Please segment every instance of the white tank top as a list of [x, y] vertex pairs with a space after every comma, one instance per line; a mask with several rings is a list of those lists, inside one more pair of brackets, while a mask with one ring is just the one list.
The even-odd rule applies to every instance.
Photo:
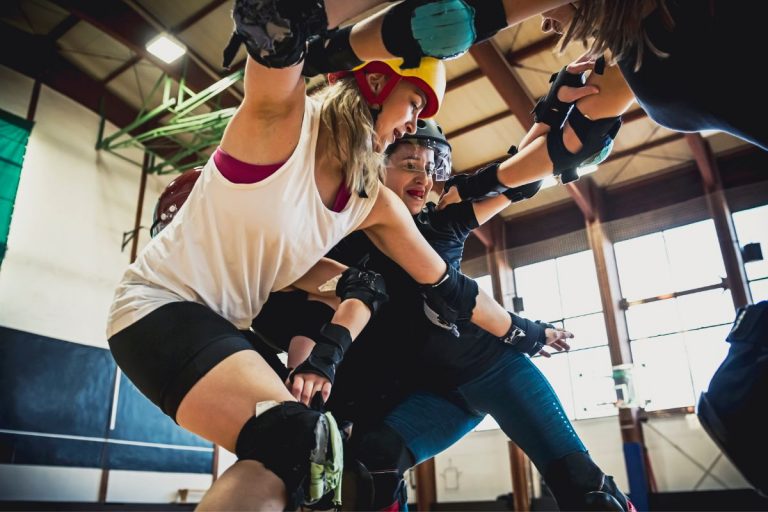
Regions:
[[172, 222], [142, 250], [136, 261], [130, 265], [118, 286], [108, 319], [107, 332], [108, 338], [165, 304], [180, 301], [191, 301], [203, 304], [241, 329], [248, 328], [261, 309], [270, 292], [289, 286], [302, 276], [337, 243], [361, 224], [373, 206], [378, 189], [362, 199], [354, 192], [342, 212], [333, 212], [323, 204], [315, 180], [315, 151], [319, 127], [320, 103], [307, 97], [299, 142], [289, 159], [269, 177], [256, 183], [238, 184], [227, 181], [210, 158], [187, 200]]

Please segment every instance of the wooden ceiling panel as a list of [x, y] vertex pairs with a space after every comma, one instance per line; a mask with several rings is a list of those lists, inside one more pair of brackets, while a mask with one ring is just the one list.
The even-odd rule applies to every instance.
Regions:
[[177, 0], [133, 0], [149, 12], [166, 27], [173, 27], [189, 17], [198, 10], [206, 6], [212, 0], [184, 0], [182, 3]]
[[[196, 53], [216, 70], [222, 70], [223, 51], [229, 40], [233, 26], [231, 15], [232, 2], [226, 2], [177, 35], [180, 40], [194, 49]], [[246, 50], [242, 47], [235, 62], [238, 62], [246, 57]]]
[[506, 104], [488, 79], [483, 77], [482, 79], [447, 93], [440, 111], [436, 117], [437, 121], [447, 133], [500, 112], [508, 110]]
[[0, 20], [25, 32], [40, 35], [47, 34], [55, 27], [67, 17], [69, 13], [59, 7], [44, 0], [9, 1], [5, 0], [0, 11]]
[[82, 21], [66, 32], [58, 41], [61, 55], [77, 65], [96, 79], [102, 80], [126, 61], [132, 58], [133, 54], [130, 49], [112, 37], [89, 23]]
[[458, 58], [445, 61], [447, 80], [450, 81], [477, 68], [477, 64], [468, 52]]
[[482, 130], [478, 130], [456, 138], [450, 141], [453, 149], [453, 161], [454, 169], [461, 171], [474, 167], [505, 153], [511, 145], [517, 144], [525, 132], [519, 122], [512, 116], [490, 124]]

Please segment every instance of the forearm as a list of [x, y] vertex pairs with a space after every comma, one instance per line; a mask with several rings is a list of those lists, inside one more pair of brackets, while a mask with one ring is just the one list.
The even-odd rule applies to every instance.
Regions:
[[511, 204], [510, 199], [503, 195], [500, 195], [495, 197], [472, 203], [473, 208], [478, 225], [482, 225]]
[[492, 334], [499, 337], [503, 336], [509, 331], [511, 323], [510, 317], [506, 310], [491, 297], [480, 288], [477, 298], [476, 306], [473, 311], [471, 320], [474, 324]]
[[356, 338], [367, 324], [371, 316], [371, 310], [362, 301], [355, 299], [349, 299], [341, 302], [330, 323], [342, 326], [349, 330], [352, 340]]
[[330, 287], [321, 291], [320, 288], [330, 280], [339, 275], [347, 269], [346, 266], [328, 258], [322, 258], [303, 276], [293, 283], [294, 287], [302, 290], [312, 295], [318, 296], [327, 299], [335, 299], [335, 287]]

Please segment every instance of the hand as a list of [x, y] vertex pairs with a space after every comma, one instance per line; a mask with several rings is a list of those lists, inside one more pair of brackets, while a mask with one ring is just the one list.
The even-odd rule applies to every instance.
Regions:
[[[548, 328], [545, 330], [546, 340], [546, 346], [553, 347], [556, 351], [560, 352], [564, 350], [569, 352], [570, 348], [570, 344], [566, 340], [570, 338], [574, 338], [574, 335], [570, 332], [563, 329], [553, 328]], [[551, 354], [543, 349], [539, 351], [539, 355], [547, 358], [551, 357]]]
[[319, 392], [323, 401], [326, 402], [329, 398], [332, 386], [330, 380], [323, 376], [312, 373], [292, 373], [286, 382], [292, 395], [299, 401], [308, 406], [310, 406], [314, 395]]
[[451, 187], [448, 191], [443, 193], [440, 198], [437, 209], [441, 210], [449, 205], [461, 202], [462, 200], [459, 194], [457, 187]]

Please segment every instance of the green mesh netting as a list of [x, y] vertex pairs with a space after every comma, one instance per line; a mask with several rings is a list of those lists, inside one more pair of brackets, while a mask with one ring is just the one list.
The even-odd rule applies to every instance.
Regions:
[[6, 250], [11, 219], [23, 161], [29, 136], [33, 123], [10, 113], [0, 110], [0, 264], [2, 263]]

